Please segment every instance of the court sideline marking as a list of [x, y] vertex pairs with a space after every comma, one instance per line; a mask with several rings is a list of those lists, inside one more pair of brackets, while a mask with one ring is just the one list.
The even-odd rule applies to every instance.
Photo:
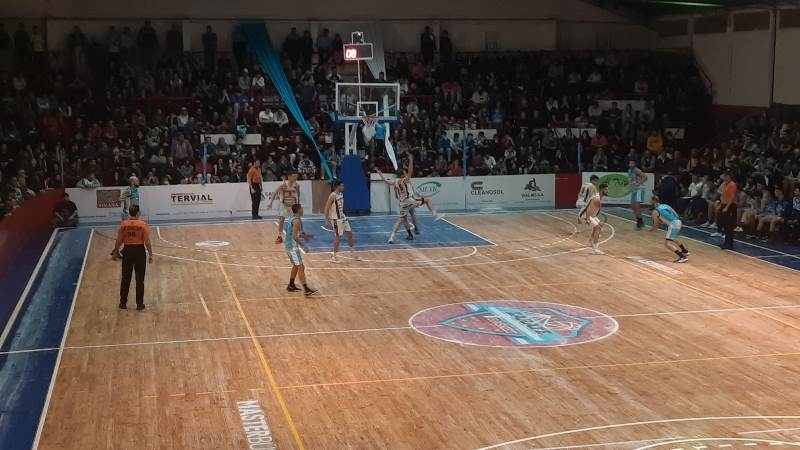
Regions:
[[78, 277], [69, 312], [65, 325], [55, 364], [37, 428], [36, 433], [32, 447], [34, 450], [38, 448], [48, 412], [61, 362], [65, 345], [69, 332], [76, 302], [81, 288], [89, 253], [92, 246], [92, 240], [95, 232], [93, 228], [90, 233], [84, 254], [80, 272]]
[[7, 322], [0, 337], [0, 348], [1, 350], [13, 326], [25, 300], [29, 294], [43, 264], [50, 252], [52, 245], [59, 230], [58, 229], [54, 229], [28, 280], [26, 285], [18, 300], [14, 309], [9, 317]]
[[218, 265], [222, 273], [228, 288], [232, 296], [258, 355], [262, 366], [274, 395], [282, 411], [290, 429], [292, 435], [299, 450], [305, 450], [305, 447], [279, 388], [267, 359], [255, 333], [246, 314], [225, 268], [219, 256], [215, 254]]

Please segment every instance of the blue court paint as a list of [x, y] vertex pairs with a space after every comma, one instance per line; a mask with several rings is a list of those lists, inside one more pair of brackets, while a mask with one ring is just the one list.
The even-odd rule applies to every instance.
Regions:
[[43, 230], [34, 233], [29, 240], [23, 253], [19, 255], [7, 271], [0, 279], [0, 291], [3, 301], [0, 301], [0, 331], [5, 328], [7, 322], [16, 306], [17, 301], [22, 294], [28, 281], [31, 277], [37, 263], [47, 245], [52, 232], [51, 230]]
[[[415, 234], [412, 241], [406, 241], [407, 233], [402, 225], [395, 238], [393, 244], [389, 244], [388, 240], [397, 216], [367, 216], [350, 218], [349, 221], [354, 234], [356, 250], [424, 249], [481, 246], [490, 246], [492, 243], [468, 231], [443, 220], [433, 221], [430, 215], [419, 214], [417, 218], [420, 231], [419, 235]], [[305, 233], [314, 235], [314, 239], [308, 242], [309, 249], [313, 251], [331, 251], [333, 245], [334, 233], [323, 228], [325, 222], [320, 219], [303, 219], [303, 224]], [[347, 249], [347, 236], [343, 236], [340, 249]]]
[[[791, 269], [800, 270], [800, 257], [792, 256], [800, 251], [797, 247], [782, 243], [778, 243], [741, 240], [735, 239], [733, 252], [752, 257], [783, 266]], [[709, 236], [712, 232], [716, 231], [716, 227], [709, 229], [691, 226], [684, 226], [681, 231], [682, 236], [703, 242], [711, 245], [720, 246], [723, 242], [723, 238]], [[622, 208], [613, 208], [605, 210], [607, 214], [632, 221], [634, 217], [632, 211]], [[652, 222], [648, 214], [644, 213], [645, 224], [649, 227]]]
[[[3, 352], [57, 347], [60, 346], [89, 239], [90, 230], [79, 229], [59, 232], [51, 250], [38, 275], [3, 348]], [[0, 354], [0, 449], [29, 449], [33, 443], [57, 358], [58, 349], [30, 353]]]

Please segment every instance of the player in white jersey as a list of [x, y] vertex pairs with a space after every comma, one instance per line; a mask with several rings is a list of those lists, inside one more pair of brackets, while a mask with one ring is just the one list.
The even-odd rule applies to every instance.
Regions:
[[402, 169], [398, 171], [398, 178], [390, 180], [385, 179], [380, 171], [376, 169], [377, 173], [380, 175], [384, 182], [392, 186], [395, 197], [399, 202], [400, 206], [400, 216], [395, 223], [388, 242], [393, 243], [396, 234], [401, 224], [405, 227], [408, 234], [406, 240], [413, 240], [412, 227], [408, 220], [409, 211], [422, 205], [426, 205], [433, 215], [434, 220], [440, 220], [445, 214], [437, 213], [430, 199], [422, 197], [418, 199], [413, 198], [412, 194], [413, 190], [410, 181], [413, 175], [413, 161], [414, 157], [412, 153], [409, 157], [408, 169], [404, 172]]
[[587, 213], [587, 222], [593, 229], [589, 242], [592, 249], [592, 253], [596, 255], [603, 255], [604, 253], [598, 247], [599, 238], [603, 227], [603, 223], [598, 217], [602, 203], [603, 197], [608, 195], [608, 184], [599, 184], [599, 192], [597, 192], [590, 198], [586, 207]]
[[292, 206], [300, 203], [300, 186], [297, 180], [297, 173], [293, 172], [288, 175], [287, 180], [282, 183], [277, 187], [269, 201], [268, 209], [271, 209], [276, 198], [280, 197], [278, 232], [275, 243], [281, 243], [283, 240], [282, 233], [284, 229], [285, 218], [293, 216], [292, 210]]
[[579, 223], [587, 223], [587, 211], [586, 209], [589, 202], [597, 192], [597, 185], [599, 182], [599, 177], [596, 175], [591, 175], [589, 182], [583, 184], [578, 195], [576, 202], [576, 208], [579, 208], [578, 219]]
[[334, 233], [334, 240], [333, 253], [331, 261], [335, 263], [339, 262], [337, 255], [340, 246], [341, 236], [347, 234], [349, 248], [352, 253], [354, 243], [352, 230], [344, 210], [344, 196], [343, 198], [344, 185], [338, 180], [333, 182], [332, 188], [333, 190], [329, 196], [324, 209], [324, 215], [328, 224], [331, 226]]

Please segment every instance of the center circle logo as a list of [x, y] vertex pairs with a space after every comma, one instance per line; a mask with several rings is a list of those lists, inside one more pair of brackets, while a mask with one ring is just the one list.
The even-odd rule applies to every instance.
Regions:
[[554, 347], [587, 343], [605, 338], [615, 333], [618, 329], [618, 322], [610, 316], [585, 308], [569, 305], [532, 301], [509, 301], [500, 300], [470, 302], [442, 305], [417, 312], [409, 320], [410, 326], [419, 333], [450, 342], [477, 346], [525, 348]]

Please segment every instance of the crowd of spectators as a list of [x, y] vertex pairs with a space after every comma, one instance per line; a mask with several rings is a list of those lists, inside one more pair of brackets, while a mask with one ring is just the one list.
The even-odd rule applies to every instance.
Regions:
[[675, 199], [674, 203], [687, 219], [700, 226], [714, 230], [711, 236], [721, 236], [718, 220], [720, 198], [725, 186], [719, 175], [729, 173], [737, 186], [737, 219], [735, 232], [743, 239], [775, 240], [800, 243], [800, 123], [783, 123], [762, 114], [743, 121], [720, 138], [716, 144], [701, 148], [693, 148], [683, 153], [677, 151], [657, 157], [662, 162], [645, 168], [666, 174], [658, 188], [662, 197]]
[[[217, 32], [209, 25], [201, 37], [202, 55], [183, 52], [182, 30], [175, 24], [162, 39], [148, 21], [136, 33], [129, 27], [110, 26], [104, 36], [87, 36], [76, 26], [68, 36], [64, 52], [46, 52], [39, 29], [28, 32], [22, 24], [12, 37], [0, 28], [0, 177], [4, 213], [38, 190], [61, 186], [125, 185], [130, 174], [138, 175], [144, 185], [244, 181], [248, 166], [259, 159], [265, 181], [277, 180], [294, 170], [307, 180], [323, 176], [317, 152], [288, 113], [269, 79], [247, 48], [242, 29], [233, 30], [231, 50], [218, 48]], [[793, 126], [774, 136], [759, 129], [715, 147], [693, 149], [666, 130], [674, 126], [690, 133], [705, 112], [709, 93], [690, 55], [678, 52], [628, 51], [457, 53], [445, 30], [437, 37], [427, 27], [420, 37], [420, 52], [386, 54], [386, 71], [373, 79], [400, 83], [402, 120], [389, 136], [399, 157], [414, 155], [420, 176], [445, 176], [622, 170], [633, 157], [644, 170], [675, 174], [688, 189], [690, 174], [705, 177], [736, 163], [742, 177], [760, 173], [764, 165], [787, 174], [796, 158]], [[284, 69], [324, 158], [336, 173], [342, 157], [343, 131], [331, 121], [335, 83], [344, 79], [349, 67], [342, 65], [342, 37], [325, 28], [314, 41], [309, 32], [292, 29], [283, 44]], [[381, 141], [365, 142], [359, 134], [359, 151], [367, 167], [387, 165]], [[780, 140], [774, 162], [744, 156], [755, 142], [769, 154]], [[601, 107], [602, 100], [635, 101], [644, 107]], [[262, 145], [248, 146], [247, 134], [261, 135]]]

